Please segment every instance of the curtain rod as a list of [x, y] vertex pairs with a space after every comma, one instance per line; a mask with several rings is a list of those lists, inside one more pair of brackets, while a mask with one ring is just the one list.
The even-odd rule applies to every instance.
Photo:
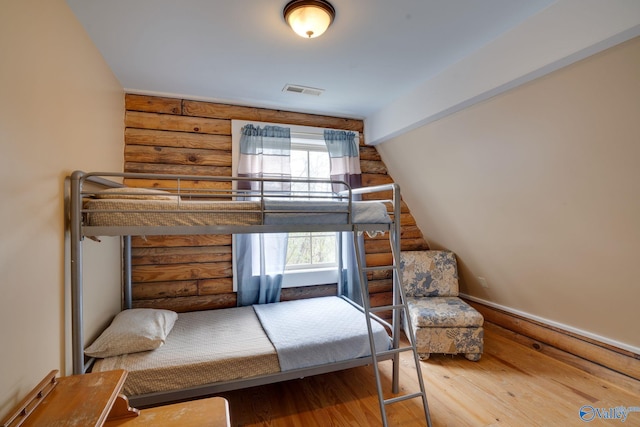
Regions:
[[[317, 132], [308, 132], [291, 130], [291, 136], [311, 136], [320, 137], [324, 138], [324, 133], [325, 128], [320, 128], [319, 127]], [[352, 132], [359, 135], [358, 131], [343, 130], [339, 129], [334, 129], [326, 128], [328, 130], [335, 130], [348, 132]], [[290, 126], [292, 125], [282, 124], [276, 124], [276, 126], [281, 126], [283, 127]], [[257, 122], [260, 123], [265, 123], [263, 122]], [[252, 124], [254, 123], [250, 123], [248, 124]]]

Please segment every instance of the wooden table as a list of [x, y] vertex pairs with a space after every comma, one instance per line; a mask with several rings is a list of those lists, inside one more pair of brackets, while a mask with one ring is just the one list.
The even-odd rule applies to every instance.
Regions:
[[55, 378], [57, 371], [52, 371], [18, 406], [2, 423], [2, 427], [25, 426], [105, 426], [109, 427], [122, 426], [130, 427], [147, 426], [187, 427], [192, 426], [230, 426], [228, 402], [220, 397], [215, 397], [179, 403], [140, 410], [129, 407], [128, 399], [121, 393], [127, 374], [124, 370], [109, 371]]
[[127, 427], [150, 426], [182, 427], [221, 426], [230, 427], [228, 403], [222, 396], [203, 399], [179, 403], [140, 410], [139, 416], [132, 418], [124, 418], [117, 420], [107, 421], [103, 426], [108, 427], [124, 426]]

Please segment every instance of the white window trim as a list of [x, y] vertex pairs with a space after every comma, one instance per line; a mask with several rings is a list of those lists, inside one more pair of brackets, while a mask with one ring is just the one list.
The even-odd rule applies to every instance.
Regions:
[[[242, 127], [248, 124], [252, 124], [262, 126], [278, 126], [290, 128], [292, 141], [292, 148], [295, 148], [296, 140], [303, 136], [305, 140], [313, 139], [318, 140], [318, 145], [325, 146], [324, 137], [324, 132], [325, 128], [277, 123], [239, 120], [231, 120], [232, 138], [232, 176], [237, 176], [237, 167], [239, 155], [239, 146]], [[338, 282], [338, 273], [337, 268], [331, 267], [329, 268], [319, 268], [299, 270], [287, 270], [284, 276], [282, 288], [298, 287], [318, 285]], [[236, 269], [235, 236], [232, 240], [232, 259], [233, 281], [233, 291], [237, 293], [237, 273]], [[359, 138], [358, 132], [354, 132], [357, 138]]]
[[337, 268], [333, 267], [328, 268], [307, 269], [301, 270], [287, 270], [283, 279], [282, 288], [286, 288], [317, 285], [337, 283], [338, 279], [338, 273]]

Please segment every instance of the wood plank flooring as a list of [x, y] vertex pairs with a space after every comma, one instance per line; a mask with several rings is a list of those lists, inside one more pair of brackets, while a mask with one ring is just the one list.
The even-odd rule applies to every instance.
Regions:
[[[557, 350], [548, 348], [489, 323], [485, 323], [485, 353], [479, 362], [471, 362], [460, 356], [433, 355], [428, 361], [421, 362], [433, 427], [454, 426], [581, 426], [586, 423], [579, 416], [579, 409], [587, 404], [595, 408], [640, 407], [640, 382]], [[227, 393], [223, 395], [229, 400], [232, 426], [310, 427], [319, 426], [381, 426], [377, 395], [371, 366], [334, 373]], [[389, 426], [426, 426], [419, 398], [387, 406]], [[403, 354], [401, 361], [401, 388], [409, 392], [418, 391], [411, 355]], [[383, 362], [382, 376], [385, 389], [390, 393], [390, 362]], [[589, 426], [617, 426], [622, 420], [596, 418]], [[624, 426], [640, 426], [640, 412], [630, 412]]]

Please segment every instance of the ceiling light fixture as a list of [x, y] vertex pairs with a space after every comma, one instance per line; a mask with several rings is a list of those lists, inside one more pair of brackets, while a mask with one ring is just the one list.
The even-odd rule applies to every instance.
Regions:
[[283, 11], [285, 20], [294, 31], [303, 38], [314, 38], [319, 36], [325, 32], [332, 22], [335, 16], [335, 9], [329, 2], [322, 0], [293, 0], [286, 5]]

